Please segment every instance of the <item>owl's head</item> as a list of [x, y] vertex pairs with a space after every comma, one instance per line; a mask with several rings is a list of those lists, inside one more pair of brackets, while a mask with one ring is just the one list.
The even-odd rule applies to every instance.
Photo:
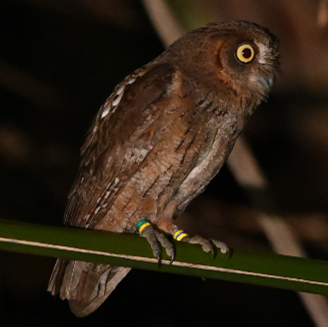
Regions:
[[210, 87], [215, 88], [219, 93], [226, 92], [234, 93], [238, 97], [242, 95], [255, 101], [257, 104], [267, 96], [274, 82], [274, 74], [278, 67], [278, 42], [275, 36], [269, 32], [269, 30], [256, 24], [243, 21], [234, 21], [217, 24], [213, 24], [194, 30], [187, 34], [172, 45], [176, 54], [176, 59], [179, 63], [180, 67], [192, 76], [196, 76]]

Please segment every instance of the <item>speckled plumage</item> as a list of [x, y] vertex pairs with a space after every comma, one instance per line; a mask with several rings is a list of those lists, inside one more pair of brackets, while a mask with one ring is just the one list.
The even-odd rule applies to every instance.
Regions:
[[[79, 173], [71, 191], [65, 215], [65, 224], [108, 231], [134, 233], [138, 222], [146, 218], [161, 231], [172, 235], [177, 229], [174, 219], [194, 197], [201, 193], [223, 165], [245, 123], [247, 118], [267, 95], [273, 83], [275, 69], [277, 65], [277, 41], [268, 30], [255, 24], [244, 22], [228, 22], [217, 25], [213, 24], [190, 32], [171, 45], [163, 54], [130, 75], [117, 87], [100, 110], [82, 149], [82, 160]], [[49, 284], [49, 291], [69, 300], [72, 311], [78, 316], [88, 315], [102, 303], [130, 269], [105, 265], [58, 259]], [[251, 45], [255, 52], [254, 59], [248, 63], [240, 62], [236, 56], [236, 49], [243, 43]]]

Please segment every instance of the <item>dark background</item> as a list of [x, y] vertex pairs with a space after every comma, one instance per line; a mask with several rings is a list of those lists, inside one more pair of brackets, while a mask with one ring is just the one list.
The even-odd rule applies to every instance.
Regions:
[[[80, 158], [79, 149], [92, 119], [101, 105], [118, 83], [133, 70], [148, 62], [163, 51], [163, 47], [139, 1], [61, 1], [41, 0], [11, 1], [1, 0], [0, 8], [0, 217], [20, 221], [61, 226], [67, 195], [76, 173]], [[267, 26], [280, 38], [282, 68], [268, 103], [262, 105], [247, 126], [246, 134], [258, 159], [269, 178], [275, 198], [298, 237], [312, 258], [328, 259], [328, 231], [326, 213], [328, 209], [328, 109], [328, 73], [327, 26], [318, 19], [319, 1], [300, 1], [296, 7], [289, 1], [264, 2], [256, 1], [202, 1], [202, 6], [196, 1], [178, 1], [176, 5], [177, 14], [187, 27], [198, 24], [199, 20], [206, 22], [228, 19], [248, 19]], [[249, 285], [133, 270], [104, 304], [90, 317], [78, 319], [70, 313], [67, 303], [45, 292], [55, 259], [4, 252], [0, 252], [0, 326], [86, 326], [104, 324], [108, 325], [181, 326], [236, 326], [241, 325], [264, 326], [313, 326], [312, 322], [296, 293]], [[256, 211], [250, 207], [242, 190], [236, 183], [227, 168], [223, 168], [202, 196], [195, 200], [179, 220], [193, 232], [221, 239], [233, 247], [270, 252], [270, 247], [254, 218]]]

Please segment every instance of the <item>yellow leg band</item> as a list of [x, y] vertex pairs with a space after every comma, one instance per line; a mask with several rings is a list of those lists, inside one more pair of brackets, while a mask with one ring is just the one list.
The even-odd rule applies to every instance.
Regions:
[[138, 231], [140, 235], [141, 235], [141, 234], [143, 231], [147, 226], [151, 226], [151, 224], [147, 221], [146, 220], [143, 224], [138, 227]]
[[178, 241], [181, 241], [183, 238], [188, 237], [190, 236], [182, 230], [178, 230], [178, 231], [174, 233], [173, 238]]

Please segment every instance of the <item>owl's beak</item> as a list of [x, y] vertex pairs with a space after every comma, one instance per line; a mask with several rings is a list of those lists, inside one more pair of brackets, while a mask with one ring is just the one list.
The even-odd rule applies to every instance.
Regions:
[[265, 88], [265, 93], [267, 93], [272, 89], [274, 82], [274, 74], [271, 74], [265, 77], [260, 77], [258, 78], [258, 82], [260, 82], [263, 86], [264, 90]]

